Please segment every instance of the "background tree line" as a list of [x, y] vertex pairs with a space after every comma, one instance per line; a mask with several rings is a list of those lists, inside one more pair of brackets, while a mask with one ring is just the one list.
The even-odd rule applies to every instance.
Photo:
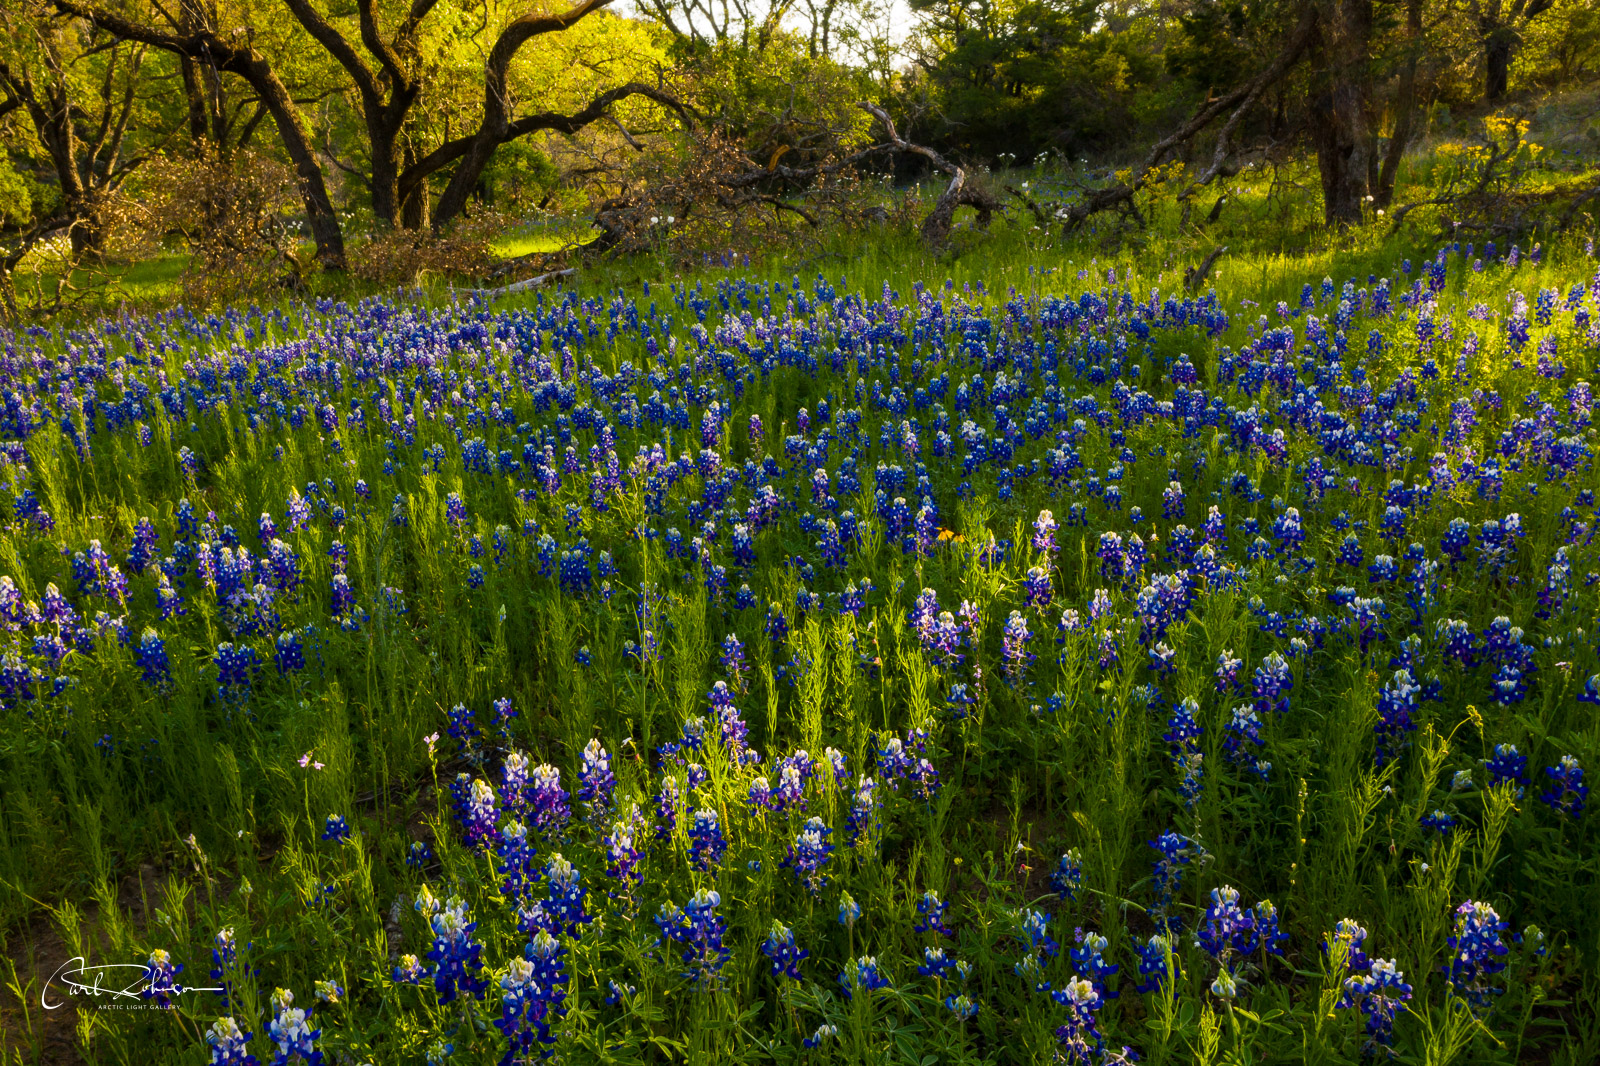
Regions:
[[1211, 177], [1237, 165], [1244, 146], [1315, 154], [1329, 223], [1349, 222], [1392, 195], [1401, 152], [1434, 112], [1496, 105], [1515, 93], [1584, 85], [1600, 68], [1600, 7], [1590, 0], [912, 0], [898, 33], [880, 0], [639, 0], [636, 7], [591, 0], [12, 0], [0, 44], [0, 270], [9, 273], [36, 242], [52, 237], [92, 260], [138, 214], [146, 231], [182, 238], [213, 257], [270, 244], [298, 272], [302, 240], [324, 268], [345, 269], [353, 235], [376, 245], [400, 233], [444, 235], [473, 215], [533, 208], [584, 211], [646, 227], [672, 206], [792, 209], [784, 194], [803, 184], [844, 180], [846, 162], [910, 174], [934, 156], [901, 150], [859, 102], [881, 103], [904, 139], [965, 167], [1054, 158], [1134, 161], [1073, 211], [1121, 207], [1165, 161], [1212, 152]]

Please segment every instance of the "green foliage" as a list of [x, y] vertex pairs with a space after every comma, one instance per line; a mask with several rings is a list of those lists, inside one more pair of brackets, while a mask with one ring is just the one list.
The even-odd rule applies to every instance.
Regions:
[[10, 161], [0, 154], [0, 226], [21, 227], [33, 218], [34, 203], [29, 182], [15, 168]]

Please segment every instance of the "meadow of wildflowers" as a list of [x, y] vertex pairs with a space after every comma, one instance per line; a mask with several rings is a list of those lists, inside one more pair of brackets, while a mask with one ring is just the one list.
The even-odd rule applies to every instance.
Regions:
[[43, 1060], [60, 1023], [88, 1061], [181, 1063], [888, 1062], [1587, 1062], [1600, 1052], [1600, 861], [1585, 772], [1600, 757], [1594, 394], [1600, 363], [1600, 271], [1590, 249], [1458, 244], [1349, 270], [1195, 294], [1102, 266], [1036, 272], [1024, 287], [708, 271], [687, 281], [497, 305], [380, 299], [129, 318], [3, 337], [0, 742], [0, 879], [13, 996], [39, 995], [38, 948], [146, 965], [142, 1011], [4, 1018], [20, 1061]]

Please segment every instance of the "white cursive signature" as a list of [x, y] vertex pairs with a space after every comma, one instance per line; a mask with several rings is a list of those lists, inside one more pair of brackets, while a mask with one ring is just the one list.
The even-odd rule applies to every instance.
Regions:
[[[113, 999], [141, 999], [149, 984], [149, 967], [142, 964], [112, 964], [88, 965], [84, 957], [80, 956], [65, 961], [40, 990], [40, 1006], [46, 1010], [53, 1010], [65, 1005], [64, 1001], [53, 1003], [46, 1001], [52, 985], [59, 979], [65, 987], [67, 995], [109, 996]], [[174, 993], [211, 991], [216, 992], [225, 991], [220, 987], [199, 988], [175, 985], [170, 991]], [[130, 982], [127, 971], [120, 975], [114, 974], [116, 970], [133, 971], [135, 975]]]

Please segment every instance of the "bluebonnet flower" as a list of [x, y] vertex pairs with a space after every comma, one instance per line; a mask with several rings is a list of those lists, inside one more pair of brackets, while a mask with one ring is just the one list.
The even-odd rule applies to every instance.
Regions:
[[1067, 1021], [1056, 1030], [1059, 1055], [1072, 1066], [1092, 1066], [1104, 1049], [1104, 1040], [1099, 1028], [1096, 1013], [1103, 1004], [1103, 999], [1090, 980], [1075, 978], [1051, 993], [1055, 1002], [1067, 1009]]
[[231, 1016], [222, 1018], [214, 1023], [206, 1035], [206, 1041], [211, 1049], [211, 1066], [260, 1066], [260, 1060], [248, 1051], [248, 1045], [253, 1033], [241, 1030], [236, 1020]]
[[798, 947], [793, 930], [774, 919], [768, 935], [761, 945], [761, 952], [771, 960], [772, 966], [771, 972], [774, 977], [783, 977], [797, 982], [803, 980], [797, 964], [809, 955], [808, 951]]
[[833, 830], [819, 818], [812, 817], [804, 824], [782, 865], [792, 870], [796, 878], [807, 885], [813, 896], [828, 880], [820, 872], [829, 860], [835, 846], [827, 841]]
[[1404, 976], [1397, 968], [1394, 960], [1377, 959], [1372, 961], [1369, 973], [1352, 975], [1344, 981], [1341, 995], [1335, 1006], [1346, 1009], [1357, 1007], [1365, 1014], [1369, 1052], [1381, 1048], [1387, 1049], [1392, 1043], [1394, 1022], [1400, 1004], [1412, 998], [1412, 986], [1404, 981]]
[[955, 960], [949, 956], [943, 948], [930, 946], [923, 949], [923, 962], [916, 967], [918, 975], [932, 977], [936, 980], [942, 980], [955, 965]]
[[183, 964], [174, 964], [169, 953], [162, 949], [156, 949], [151, 952], [145, 967], [144, 985], [139, 994], [142, 999], [153, 1001], [156, 1005], [164, 1009], [172, 1007], [172, 997], [184, 990], [177, 982], [177, 976], [184, 968]]
[[949, 903], [942, 901], [937, 891], [928, 890], [918, 899], [917, 908], [920, 917], [913, 927], [915, 932], [932, 932], [940, 936], [949, 937], [954, 936], [951, 930], [944, 922]]
[[1120, 965], [1107, 962], [1103, 954], [1109, 943], [1107, 939], [1092, 931], [1086, 932], [1078, 931], [1075, 938], [1076, 944], [1070, 951], [1070, 958], [1080, 973], [1091, 981], [1103, 999], [1117, 998], [1118, 993], [1110, 989], [1108, 982], [1120, 969]]
[[1059, 955], [1060, 945], [1049, 933], [1050, 915], [1044, 912], [1030, 909], [1024, 911], [1020, 917], [1018, 929], [1022, 939], [1026, 942], [1027, 952], [1043, 958], [1053, 958]]
[[527, 829], [521, 821], [511, 820], [500, 830], [496, 852], [498, 859], [497, 870], [504, 879], [501, 883], [501, 892], [515, 901], [523, 900], [541, 875], [535, 848], [529, 843]]
[[595, 824], [602, 822], [609, 812], [617, 780], [611, 770], [609, 755], [597, 739], [590, 739], [582, 754], [582, 764], [579, 775], [580, 786], [576, 798], [588, 805], [588, 819]]
[[321, 1035], [321, 1030], [310, 1028], [311, 1010], [293, 1007], [293, 995], [289, 990], [280, 988], [274, 991], [271, 998], [275, 1014], [268, 1027], [268, 1035], [277, 1050], [273, 1066], [280, 1066], [301, 1059], [311, 1066], [319, 1066], [323, 1061], [323, 1053], [315, 1048], [315, 1042]]
[[636, 803], [631, 805], [628, 816], [614, 820], [604, 840], [608, 860], [607, 875], [619, 883], [621, 891], [612, 895], [629, 896], [642, 880], [642, 872], [638, 867], [643, 857], [643, 851], [636, 846], [637, 835], [647, 824]]
[[850, 846], [857, 847], [870, 842], [877, 825], [877, 812], [879, 804], [876, 794], [877, 784], [874, 778], [861, 776], [853, 797], [851, 809], [847, 819], [846, 827], [850, 835]]
[[1502, 960], [1509, 950], [1499, 936], [1508, 926], [1488, 903], [1469, 900], [1457, 907], [1453, 934], [1447, 940], [1451, 956], [1441, 968], [1453, 990], [1478, 1008], [1487, 1007], [1493, 996], [1504, 990], [1492, 983], [1492, 977], [1506, 967]]
[[1421, 687], [1415, 684], [1409, 671], [1402, 669], [1395, 672], [1391, 681], [1380, 692], [1377, 709], [1379, 721], [1373, 726], [1378, 738], [1375, 761], [1379, 768], [1397, 758], [1409, 744], [1409, 735], [1418, 727], [1415, 719]]
[[545, 909], [554, 927], [550, 931], [569, 936], [579, 936], [582, 926], [594, 920], [585, 911], [586, 890], [582, 887], [580, 871], [560, 854], [556, 852], [543, 870], [549, 893]]
[[1442, 836], [1448, 836], [1456, 826], [1456, 820], [1453, 815], [1443, 809], [1437, 809], [1432, 812], [1421, 817], [1418, 823], [1424, 828], [1434, 830]]
[[1050, 605], [1052, 594], [1050, 577], [1047, 571], [1040, 567], [1031, 567], [1024, 580], [1027, 605], [1042, 610]]
[[1255, 699], [1254, 706], [1258, 713], [1264, 715], [1271, 710], [1281, 714], [1287, 712], [1290, 706], [1288, 692], [1294, 684], [1288, 663], [1281, 654], [1273, 651], [1255, 672], [1252, 685]]
[[[433, 945], [426, 958], [435, 963], [433, 979], [440, 1005], [448, 1005], [462, 993], [480, 999], [488, 981], [479, 975], [483, 945], [471, 939], [478, 924], [468, 921], [466, 902], [452, 896], [441, 909], [431, 915], [430, 922], [434, 935]], [[424, 898], [419, 896], [418, 908], [424, 907]]]
[[1077, 891], [1082, 887], [1083, 865], [1081, 854], [1076, 848], [1069, 850], [1060, 857], [1048, 880], [1050, 888], [1062, 901], [1075, 900]]
[[681, 791], [676, 778], [663, 773], [656, 804], [657, 820], [654, 832], [655, 838], [659, 840], [670, 839], [676, 830], [678, 819], [678, 812], [681, 805]]
[[1170, 830], [1149, 845], [1158, 852], [1159, 857], [1153, 864], [1151, 917], [1157, 924], [1174, 932], [1181, 931], [1181, 919], [1170, 913], [1173, 898], [1181, 883], [1185, 866], [1197, 859], [1204, 860], [1208, 855], [1196, 841]]
[[1583, 813], [1589, 788], [1583, 781], [1584, 770], [1571, 754], [1562, 756], [1557, 765], [1544, 768], [1545, 775], [1551, 779], [1551, 787], [1540, 795], [1540, 799], [1559, 814], [1576, 818]]
[[549, 1046], [556, 1042], [549, 1026], [552, 1018], [564, 1015], [567, 977], [561, 960], [566, 951], [549, 932], [540, 931], [530, 940], [522, 959], [513, 959], [498, 983], [502, 991], [501, 1017], [495, 1024], [510, 1042], [502, 1063], [506, 1066], [528, 1060], [539, 1045]]
[[842, 894], [838, 911], [838, 921], [842, 924], [852, 928], [859, 919], [862, 912], [859, 904], [847, 892]]
[[683, 946], [682, 961], [688, 969], [685, 975], [702, 987], [715, 988], [719, 983], [722, 968], [731, 954], [723, 942], [727, 922], [716, 912], [721, 900], [717, 892], [701, 888], [682, 910], [669, 903], [664, 904], [654, 920], [664, 937]]
[[803, 1047], [808, 1050], [817, 1049], [825, 1040], [838, 1036], [838, 1027], [830, 1024], [822, 1024], [810, 1036], [805, 1038], [802, 1042]]
[[507, 753], [502, 765], [502, 781], [500, 798], [506, 812], [514, 818], [521, 818], [526, 811], [529, 776], [529, 763], [526, 755], [519, 751], [512, 751]]
[[1528, 782], [1525, 772], [1527, 761], [1527, 757], [1519, 752], [1515, 745], [1507, 744], [1496, 744], [1490, 758], [1482, 761], [1489, 775], [1489, 787], [1493, 788], [1505, 784], [1513, 785], [1518, 799], [1523, 795], [1523, 788]]
[[1036, 657], [1027, 647], [1031, 635], [1028, 629], [1026, 618], [1018, 611], [1013, 610], [1005, 623], [1003, 634], [1003, 655], [1007, 677], [1013, 687], [1022, 680], [1028, 666]]
[[304, 650], [300, 634], [292, 631], [286, 631], [278, 635], [275, 641], [273, 658], [274, 664], [281, 676], [299, 672], [305, 665]]
[[481, 778], [471, 779], [464, 773], [458, 776], [452, 790], [455, 796], [456, 813], [462, 827], [463, 837], [468, 846], [476, 851], [485, 851], [493, 842], [499, 815], [497, 808], [497, 797], [492, 786]]
[[502, 742], [510, 742], [510, 723], [519, 714], [514, 708], [511, 698], [501, 697], [493, 701], [492, 707], [498, 732]]
[[980, 1005], [965, 994], [953, 994], [945, 997], [944, 1004], [946, 1009], [962, 1021], [970, 1020], [979, 1013]]
[[691, 869], [704, 872], [720, 866], [727, 846], [718, 815], [714, 809], [703, 808], [694, 812], [693, 819], [689, 831]]
[[557, 836], [565, 829], [570, 818], [569, 796], [561, 786], [559, 769], [548, 764], [541, 764], [532, 771], [527, 792], [528, 820], [534, 828], [548, 836]]
[[1238, 705], [1224, 729], [1223, 749], [1231, 761], [1257, 775], [1263, 782], [1268, 779], [1271, 764], [1260, 759], [1259, 754], [1264, 742], [1262, 731], [1263, 725], [1255, 708], [1248, 705]]
[[135, 653], [136, 664], [140, 667], [144, 683], [159, 691], [165, 692], [171, 687], [171, 675], [168, 654], [163, 640], [154, 628], [146, 627]]
[[852, 999], [857, 991], [868, 993], [890, 987], [890, 982], [882, 973], [875, 957], [863, 955], [839, 974], [838, 981], [848, 999]]
[[457, 741], [463, 755], [470, 753], [476, 740], [480, 735], [480, 731], [472, 712], [463, 704], [458, 703], [449, 711], [447, 731], [450, 736]]
[[1143, 945], [1135, 941], [1134, 948], [1139, 958], [1138, 971], [1145, 979], [1135, 986], [1135, 992], [1142, 994], [1167, 989], [1173, 976], [1181, 977], [1183, 973], [1181, 962], [1169, 937], [1155, 933]]
[[832, 747], [827, 747], [824, 751], [824, 758], [832, 770], [835, 785], [842, 788], [848, 778], [847, 757], [837, 749]]
[[242, 703], [248, 699], [253, 678], [260, 668], [260, 659], [254, 649], [247, 645], [235, 645], [229, 642], [222, 642], [217, 646], [215, 660], [218, 671], [218, 694], [224, 703], [235, 704]]
[[344, 817], [340, 815], [330, 814], [326, 819], [321, 839], [343, 845], [351, 840], [351, 831]]
[[1230, 955], [1247, 956], [1253, 952], [1256, 942], [1255, 916], [1240, 906], [1238, 891], [1230, 886], [1212, 889], [1211, 900], [1196, 936], [1196, 943], [1215, 959], [1226, 964]]
[[392, 974], [393, 978], [397, 983], [417, 985], [426, 977], [426, 971], [418, 957], [413, 954], [405, 954], [400, 957], [398, 964], [393, 969]]

